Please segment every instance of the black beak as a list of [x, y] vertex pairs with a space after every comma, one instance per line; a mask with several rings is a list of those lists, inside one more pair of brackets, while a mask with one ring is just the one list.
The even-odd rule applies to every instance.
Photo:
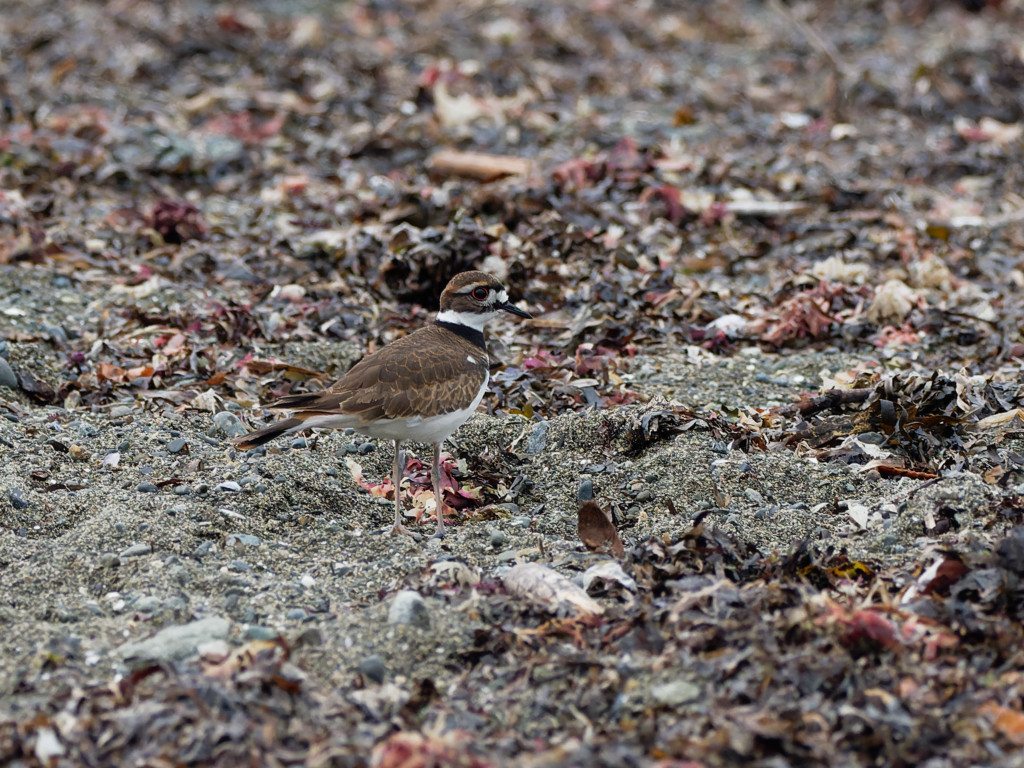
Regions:
[[508, 302], [496, 304], [496, 307], [500, 309], [520, 317], [528, 319], [532, 319], [532, 315], [529, 313]]

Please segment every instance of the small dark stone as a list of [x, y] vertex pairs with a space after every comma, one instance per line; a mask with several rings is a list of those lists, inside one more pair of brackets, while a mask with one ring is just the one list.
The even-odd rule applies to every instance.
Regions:
[[168, 451], [173, 454], [177, 454], [186, 448], [187, 443], [185, 439], [181, 438], [177, 438], [170, 441], [167, 446]]
[[594, 487], [593, 480], [588, 478], [582, 481], [579, 486], [577, 494], [577, 502], [582, 502], [592, 500], [594, 497]]
[[142, 493], [154, 493], [158, 492], [158, 487], [154, 483], [147, 481], [139, 483], [136, 487], [136, 491]]
[[15, 509], [26, 509], [30, 507], [30, 502], [23, 498], [21, 489], [13, 488], [8, 491], [8, 497], [10, 502]]
[[368, 442], [361, 444], [358, 448], [358, 453], [362, 455], [368, 455], [376, 450], [376, 444]]
[[207, 540], [200, 543], [193, 551], [193, 556], [200, 559], [212, 553], [214, 548], [213, 542]]
[[358, 670], [367, 681], [379, 684], [383, 683], [387, 675], [387, 669], [383, 659], [379, 654], [373, 654], [361, 660], [358, 665]]

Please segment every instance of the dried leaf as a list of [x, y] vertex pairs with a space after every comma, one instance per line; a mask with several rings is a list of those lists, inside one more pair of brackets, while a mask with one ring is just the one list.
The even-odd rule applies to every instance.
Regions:
[[588, 596], [586, 592], [566, 577], [550, 568], [536, 563], [526, 563], [514, 566], [503, 575], [502, 582], [510, 594], [543, 610], [554, 613], [561, 608], [570, 608], [580, 615], [600, 615], [605, 611], [600, 604]]
[[580, 504], [578, 512], [578, 534], [581, 540], [590, 551], [611, 553], [618, 558], [624, 557], [624, 546], [609, 515], [594, 500], [588, 500]]

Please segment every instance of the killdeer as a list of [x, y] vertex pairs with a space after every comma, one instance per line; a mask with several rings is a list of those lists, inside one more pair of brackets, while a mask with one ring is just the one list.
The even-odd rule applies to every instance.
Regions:
[[494, 277], [478, 270], [456, 274], [440, 295], [440, 310], [434, 322], [403, 337], [358, 361], [341, 379], [323, 392], [285, 396], [268, 406], [272, 410], [291, 410], [291, 417], [234, 440], [243, 450], [259, 446], [279, 436], [311, 428], [352, 429], [369, 436], [394, 440], [393, 480], [395, 491], [395, 517], [392, 533], [410, 533], [403, 525], [399, 490], [403, 471], [400, 460], [401, 442], [408, 440], [433, 443], [432, 483], [436, 502], [437, 536], [444, 536], [443, 503], [440, 488], [440, 455], [442, 442], [473, 415], [485, 393], [489, 378], [489, 362], [483, 330], [487, 322], [504, 311], [528, 319], [532, 315], [510, 303], [505, 287]]

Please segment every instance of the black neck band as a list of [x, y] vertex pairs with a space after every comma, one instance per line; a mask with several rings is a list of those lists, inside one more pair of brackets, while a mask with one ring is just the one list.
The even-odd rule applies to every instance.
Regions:
[[463, 324], [444, 321], [435, 321], [435, 324], [448, 330], [469, 341], [482, 349], [486, 352], [486, 347], [484, 335], [482, 331]]

